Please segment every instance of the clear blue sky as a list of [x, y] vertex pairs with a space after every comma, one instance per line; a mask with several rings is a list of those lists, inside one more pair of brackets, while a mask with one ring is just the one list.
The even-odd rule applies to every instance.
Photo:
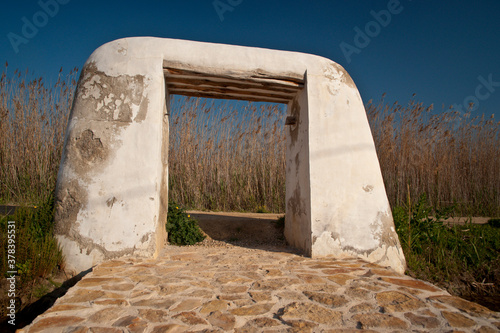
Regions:
[[474, 115], [495, 113], [496, 119], [500, 118], [500, 0], [464, 1], [409, 0], [345, 1], [323, 0], [253, 1], [247, 0], [163, 1], [48, 0], [34, 1], [18, 0], [3, 3], [0, 15], [1, 38], [0, 61], [9, 61], [9, 73], [16, 69], [28, 69], [49, 80], [55, 79], [61, 66], [66, 72], [75, 67], [81, 68], [94, 49], [109, 41], [128, 36], [154, 36], [305, 52], [330, 58], [344, 67], [352, 75], [365, 103], [370, 99], [378, 100], [385, 91], [389, 102], [407, 103], [415, 92], [417, 100], [428, 104], [434, 103], [436, 109], [478, 101]]

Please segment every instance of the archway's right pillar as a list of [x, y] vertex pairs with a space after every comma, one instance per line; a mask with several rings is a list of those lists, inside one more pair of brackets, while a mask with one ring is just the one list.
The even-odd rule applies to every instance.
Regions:
[[303, 250], [312, 257], [333, 256], [337, 258], [360, 258], [383, 266], [387, 266], [400, 273], [405, 273], [405, 258], [398, 239], [384, 185], [374, 144], [363, 103], [356, 87], [348, 73], [340, 66], [332, 62], [319, 73], [315, 70], [306, 74], [305, 87], [288, 106], [288, 115], [295, 118], [297, 124], [287, 126], [287, 172], [285, 235], [290, 244]]

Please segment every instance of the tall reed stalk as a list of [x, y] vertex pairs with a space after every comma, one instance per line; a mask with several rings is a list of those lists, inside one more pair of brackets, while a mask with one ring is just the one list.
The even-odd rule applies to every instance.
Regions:
[[72, 70], [65, 78], [61, 69], [58, 80], [53, 86], [47, 87], [42, 78], [31, 78], [27, 70], [25, 74], [17, 70], [12, 75], [8, 75], [8, 65], [6, 64], [0, 80], [0, 203], [35, 204], [46, 201], [50, 194], [54, 190], [62, 149], [66, 126], [76, 84], [75, 79], [77, 69]]
[[[191, 208], [227, 211], [262, 211], [285, 212], [285, 105], [227, 101], [172, 96], [170, 119], [169, 172], [170, 197], [180, 204]], [[379, 103], [368, 102], [366, 108], [390, 202], [392, 206], [404, 205], [408, 197], [417, 198], [425, 193], [430, 204], [437, 209], [456, 204], [456, 215], [500, 216], [500, 143], [499, 122], [492, 118], [476, 117], [471, 113], [462, 114], [450, 109], [438, 112], [412, 100], [407, 105], [387, 104], [382, 97]], [[67, 120], [76, 86], [74, 69], [65, 77], [60, 73], [59, 80], [53, 85], [47, 87], [42, 78], [28, 79], [28, 74], [17, 71], [8, 76], [7, 65], [0, 79], [0, 203], [36, 203], [45, 201], [54, 188], [60, 159]]]
[[389, 199], [393, 206], [403, 205], [408, 197], [417, 198], [425, 193], [431, 206], [438, 209], [456, 204], [455, 214], [485, 216], [500, 216], [500, 143], [499, 122], [483, 116], [474, 117], [472, 113], [462, 114], [451, 109], [436, 113], [432, 109], [412, 100], [405, 107], [396, 103], [389, 105], [382, 101], [378, 104], [368, 103], [366, 107]]

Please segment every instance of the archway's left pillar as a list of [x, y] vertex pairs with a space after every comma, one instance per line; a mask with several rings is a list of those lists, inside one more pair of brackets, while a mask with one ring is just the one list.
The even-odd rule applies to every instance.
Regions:
[[167, 209], [167, 185], [163, 177], [167, 174], [168, 124], [166, 113], [166, 96], [161, 57], [141, 59], [127, 56], [127, 41], [123, 40], [102, 46], [95, 51], [82, 69], [68, 126], [66, 141], [58, 177], [58, 185], [56, 191], [56, 236], [66, 256], [67, 270], [78, 273], [91, 267], [100, 261], [129, 254], [151, 256], [156, 255], [166, 242], [166, 232], [164, 227]]

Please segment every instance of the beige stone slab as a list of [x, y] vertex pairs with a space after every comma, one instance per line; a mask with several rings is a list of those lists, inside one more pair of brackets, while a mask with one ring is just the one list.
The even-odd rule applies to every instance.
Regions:
[[[102, 289], [110, 284], [130, 277], [120, 277], [116, 280], [92, 272], [73, 287], [47, 311], [21, 332], [62, 332], [69, 326], [72, 332], [281, 332], [357, 332], [361, 329], [368, 332], [402, 331], [460, 331], [497, 332], [500, 325], [500, 314], [477, 304], [449, 295], [444, 291], [427, 283], [404, 276], [392, 276], [389, 271], [379, 267], [370, 267], [376, 274], [355, 275], [351, 273], [339, 273], [335, 275], [324, 275], [323, 271], [331, 269], [357, 269], [358, 261], [342, 261], [343, 265], [325, 267], [324, 262], [285, 253], [270, 253], [263, 249], [232, 246], [215, 249], [200, 245], [187, 248], [171, 247], [171, 254], [184, 258], [183, 265], [177, 266], [175, 276], [171, 275], [173, 271], [160, 269], [166, 261], [161, 257], [154, 262], [148, 261], [145, 268], [142, 261], [137, 259], [130, 265], [123, 265], [119, 262], [104, 263], [102, 269], [135, 270], [134, 265], [156, 272], [154, 277], [164, 282], [156, 287], [140, 281], [130, 290], [119, 293]], [[242, 259], [249, 262], [256, 256], [278, 259], [272, 269], [265, 259], [261, 264], [241, 265]], [[299, 271], [306, 266], [309, 275], [323, 277], [319, 284], [308, 278], [300, 278], [291, 272]], [[213, 259], [225, 258], [220, 266], [210, 261], [199, 261], [198, 256], [210, 254]], [[256, 274], [244, 274], [250, 271], [240, 271], [238, 267], [244, 267]], [[205, 270], [215, 274], [202, 274]], [[338, 280], [325, 278], [337, 276]], [[99, 265], [95, 271], [102, 272]], [[202, 284], [202, 288], [195, 285]]]

